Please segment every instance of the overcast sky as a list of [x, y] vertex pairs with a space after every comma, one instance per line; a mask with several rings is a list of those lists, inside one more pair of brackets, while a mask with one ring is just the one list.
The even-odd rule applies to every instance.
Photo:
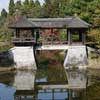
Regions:
[[[8, 7], [9, 3], [10, 0], [0, 0], [0, 13], [3, 7], [4, 8], [8, 11]], [[38, 0], [42, 3], [43, 3], [43, 0]], [[19, 1], [19, 0], [14, 0], [14, 2]], [[22, 1], [23, 1], [25, 0], [20, 0]]]

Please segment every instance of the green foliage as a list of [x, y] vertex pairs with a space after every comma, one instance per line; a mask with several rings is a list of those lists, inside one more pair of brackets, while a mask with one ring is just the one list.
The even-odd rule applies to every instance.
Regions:
[[2, 9], [1, 13], [1, 17], [4, 18], [8, 17], [7, 16], [7, 13], [5, 9]]
[[66, 41], [67, 39], [67, 33], [66, 35], [67, 31], [68, 30], [61, 30], [60, 33], [60, 37], [61, 41]]
[[15, 4], [15, 8], [17, 9], [21, 9], [22, 3], [21, 5], [21, 1], [17, 1]]
[[36, 0], [35, 3], [36, 8], [38, 6], [40, 6], [40, 4], [39, 0]]
[[[0, 40], [4, 40], [2, 39], [9, 40], [10, 40], [11, 37], [11, 32], [7, 27], [8, 27], [8, 24], [13, 22], [13, 17], [15, 13], [15, 9], [19, 9], [22, 13], [22, 15], [24, 15], [28, 17], [37, 18], [52, 18], [72, 16], [76, 15], [92, 25], [94, 29], [89, 32], [90, 33], [88, 36], [88, 41], [95, 41], [100, 42], [99, 34], [100, 22], [100, 0], [44, 0], [44, 4], [42, 6], [39, 1], [40, 0], [25, 0], [24, 2], [20, 1], [18, 1], [15, 3], [14, 4], [14, 0], [10, 0], [9, 7], [9, 13], [6, 12], [5, 9], [2, 10], [0, 18]], [[66, 34], [67, 33], [61, 32], [61, 39], [64, 40], [65, 40]], [[6, 34], [9, 37], [5, 37], [5, 33]], [[6, 38], [10, 38], [9, 39], [4, 39]], [[10, 34], [9, 36], [7, 33], [8, 33]], [[95, 36], [94, 34], [95, 32]]]
[[29, 4], [30, 8], [33, 8], [35, 5], [33, 0], [30, 0]]
[[30, 5], [29, 4], [29, 0], [26, 0], [22, 3], [26, 6]]
[[13, 15], [15, 11], [15, 7], [14, 0], [10, 0], [9, 7], [9, 14], [12, 15]]

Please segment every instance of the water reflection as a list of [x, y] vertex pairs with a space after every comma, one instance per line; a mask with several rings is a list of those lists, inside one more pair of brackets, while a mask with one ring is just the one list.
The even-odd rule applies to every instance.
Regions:
[[12, 86], [16, 88], [16, 90], [34, 90], [34, 86], [35, 76], [36, 72], [34, 71], [17, 71], [14, 77], [14, 81], [12, 85]]
[[82, 70], [76, 69], [77, 70], [73, 69], [75, 70], [69, 69], [67, 70], [66, 71], [67, 78], [68, 80], [68, 84], [69, 88], [74, 89], [85, 89], [87, 87], [88, 83], [87, 71], [86, 70]]
[[0, 100], [14, 100], [14, 96], [13, 96], [16, 90], [12, 87], [2, 84], [0, 84]]
[[[0, 75], [0, 83], [4, 83], [2, 84], [0, 84], [0, 100], [86, 100], [86, 97], [87, 98], [87, 93], [89, 96], [89, 92], [86, 91], [90, 91], [92, 89], [91, 86], [95, 85], [94, 84], [90, 86], [88, 84], [89, 78], [87, 82], [87, 71], [73, 70], [66, 70], [65, 73], [61, 71], [61, 69], [54, 70], [54, 67], [53, 69], [49, 69], [45, 70], [44, 69], [36, 71], [18, 71], [10, 74], [4, 73]], [[87, 100], [94, 100], [96, 100], [89, 97], [88, 98]], [[66, 75], [66, 79], [65, 77]], [[92, 83], [91, 81], [90, 83]], [[88, 85], [89, 87], [87, 87]], [[4, 85], [5, 84], [7, 85]], [[100, 91], [100, 88], [99, 89]]]

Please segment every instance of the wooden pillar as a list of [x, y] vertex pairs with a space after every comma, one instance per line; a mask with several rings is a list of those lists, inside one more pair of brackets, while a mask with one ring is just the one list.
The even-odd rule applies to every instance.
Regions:
[[16, 35], [15, 33], [16, 36], [15, 37], [19, 38], [20, 36], [20, 32], [19, 34], [20, 30], [18, 29], [16, 29]]
[[68, 30], [68, 45], [71, 45], [72, 43], [72, 34], [70, 30]]
[[79, 41], [82, 42], [82, 33], [83, 32], [79, 31]]
[[68, 41], [68, 29], [66, 30], [67, 36], [67, 43]]
[[32, 36], [34, 39], [34, 29], [31, 30]]
[[82, 35], [82, 44], [85, 44], [85, 33], [81, 33]]
[[35, 43], [37, 44], [39, 36], [39, 30], [35, 30], [34, 33]]
[[17, 37], [17, 30], [16, 28], [15, 36], [13, 37]]
[[16, 28], [14, 31], [13, 37], [16, 38]]

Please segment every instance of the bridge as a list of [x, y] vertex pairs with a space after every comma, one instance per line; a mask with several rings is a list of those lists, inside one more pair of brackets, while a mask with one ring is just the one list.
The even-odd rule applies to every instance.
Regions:
[[[74, 17], [60, 18], [27, 18], [22, 16], [18, 17], [17, 20], [8, 27], [15, 30], [15, 31], [13, 35], [14, 36], [12, 40], [13, 43], [15, 47], [10, 50], [10, 55], [11, 53], [15, 62], [16, 68], [20, 68], [17, 66], [25, 66], [26, 63], [26, 66], [30, 66], [33, 65], [34, 62], [36, 62], [35, 59], [35, 51], [38, 50], [68, 50], [68, 55], [67, 53], [66, 58], [64, 62], [64, 64], [65, 68], [68, 64], [68, 59], [72, 59], [75, 55], [76, 57], [75, 53], [79, 53], [78, 55], [80, 56], [84, 59], [84, 57], [88, 57], [86, 55], [85, 43], [85, 39], [87, 31], [90, 26], [88, 23], [77, 17], [72, 16]], [[84, 52], [79, 52], [81, 49], [83, 45], [85, 47], [81, 50]], [[70, 56], [71, 53], [73, 56]], [[34, 61], [32, 60], [33, 58], [34, 60]], [[71, 47], [72, 49], [69, 48]], [[85, 55], [83, 56], [80, 55]], [[76, 45], [76, 49], [75, 47]], [[77, 47], [78, 45], [78, 49]], [[74, 51], [74, 55], [73, 54]]]

